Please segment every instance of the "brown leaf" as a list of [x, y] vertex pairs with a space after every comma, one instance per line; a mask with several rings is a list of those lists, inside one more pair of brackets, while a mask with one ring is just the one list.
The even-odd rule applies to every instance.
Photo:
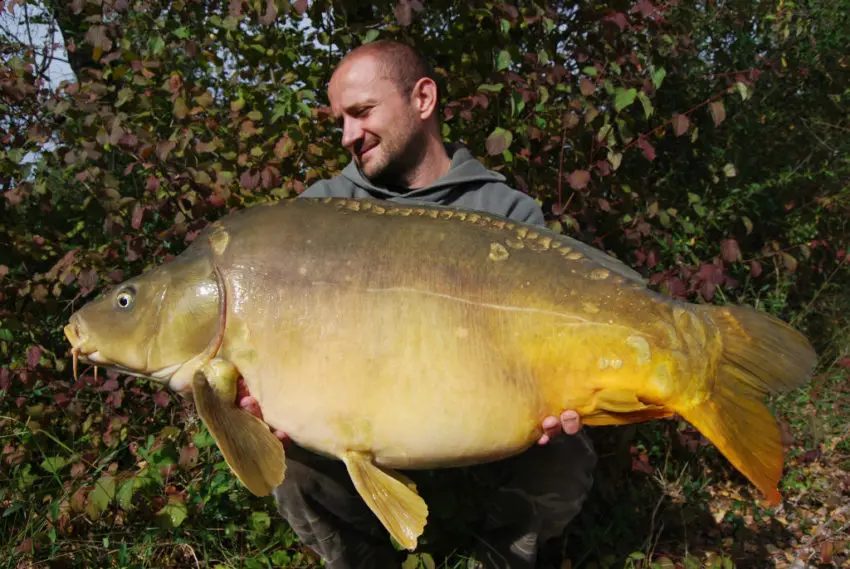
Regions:
[[672, 121], [674, 132], [676, 136], [680, 136], [686, 133], [690, 125], [690, 121], [687, 116], [676, 113], [673, 116]]
[[751, 273], [754, 278], [759, 276], [762, 272], [762, 266], [760, 262], [754, 260], [750, 262]]
[[407, 0], [400, 0], [394, 9], [394, 13], [399, 25], [407, 27], [412, 24], [413, 17], [412, 8]]
[[229, 14], [232, 16], [240, 16], [242, 13], [242, 0], [231, 0], [229, 4]]
[[156, 144], [156, 154], [160, 160], [165, 161], [170, 153], [176, 146], [176, 141], [162, 141]]
[[716, 127], [726, 119], [726, 113], [724, 105], [722, 101], [715, 101], [710, 104], [710, 111]]
[[178, 465], [182, 468], [188, 470], [194, 468], [198, 462], [199, 454], [197, 447], [193, 444], [191, 444], [182, 448], [180, 454], [178, 461]]
[[276, 5], [275, 0], [266, 0], [265, 13], [258, 19], [262, 25], [269, 25], [273, 23], [277, 18], [278, 13]]
[[290, 156], [294, 152], [295, 144], [293, 140], [286, 134], [277, 141], [274, 148], [274, 154], [279, 160]]
[[485, 143], [486, 149], [489, 155], [497, 155], [503, 153], [509, 147], [512, 140], [512, 134], [504, 129], [500, 128], [496, 128], [488, 137]]
[[725, 239], [721, 244], [722, 259], [729, 263], [738, 262], [741, 258], [741, 252], [738, 243], [735, 239]]
[[586, 188], [590, 180], [590, 173], [585, 170], [575, 170], [567, 176], [567, 180], [571, 187], [576, 190], [582, 190]]
[[787, 270], [792, 273], [796, 271], [798, 263], [795, 257], [786, 252], [782, 252], [782, 256], [783, 262]]
[[182, 97], [178, 97], [175, 101], [173, 107], [173, 112], [174, 116], [178, 119], [183, 119], [187, 114], [187, 107], [185, 101]]
[[594, 93], [596, 88], [594, 83], [589, 79], [584, 77], [579, 81], [580, 90], [583, 96], [587, 97]]
[[300, 15], [304, 14], [308, 7], [308, 3], [307, 0], [295, 0], [294, 7], [297, 13]]

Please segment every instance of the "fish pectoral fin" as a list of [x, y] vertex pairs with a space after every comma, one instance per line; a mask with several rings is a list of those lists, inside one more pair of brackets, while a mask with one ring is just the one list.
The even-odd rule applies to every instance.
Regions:
[[582, 414], [582, 423], [593, 426], [618, 425], [629, 424], [672, 416], [674, 411], [665, 407], [643, 402], [634, 391], [624, 390], [604, 389], [596, 393], [594, 397], [593, 410]]
[[284, 480], [286, 464], [283, 444], [258, 417], [240, 409], [234, 402], [224, 400], [219, 396], [202, 371], [196, 371], [192, 382], [194, 401], [200, 417], [210, 432], [229, 467], [246, 488], [253, 494], [259, 496], [266, 496]]
[[413, 483], [397, 472], [375, 465], [368, 453], [349, 451], [341, 457], [359, 494], [395, 540], [403, 547], [412, 552], [416, 548], [418, 539], [424, 531], [428, 514], [428, 508], [424, 500], [419, 496]]

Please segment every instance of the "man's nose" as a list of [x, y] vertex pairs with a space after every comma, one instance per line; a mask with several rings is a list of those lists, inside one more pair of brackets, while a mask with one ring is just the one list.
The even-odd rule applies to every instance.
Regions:
[[358, 121], [347, 118], [343, 122], [342, 142], [342, 146], [350, 150], [357, 142], [357, 141], [363, 138], [363, 130], [360, 126]]

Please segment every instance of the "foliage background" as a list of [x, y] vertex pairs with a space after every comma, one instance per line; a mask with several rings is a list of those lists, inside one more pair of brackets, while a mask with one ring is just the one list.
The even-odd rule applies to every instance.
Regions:
[[[847, 366], [850, 265], [847, 254], [850, 212], [848, 90], [850, 7], [846, 1], [800, 2], [554, 1], [406, 0], [366, 4], [344, 0], [177, 0], [0, 0], [0, 12], [60, 30], [64, 46], [34, 41], [30, 28], [0, 29], [0, 235], [0, 404], [3, 445], [0, 460], [3, 560], [9, 566], [310, 566], [314, 562], [275, 514], [271, 501], [252, 499], [231, 477], [189, 405], [146, 383], [112, 375], [95, 378], [89, 369], [75, 383], [61, 329], [69, 313], [103, 288], [180, 252], [209, 221], [234, 209], [296, 195], [312, 182], [338, 173], [348, 160], [326, 108], [325, 86], [336, 61], [353, 46], [384, 37], [404, 38], [429, 55], [442, 78], [444, 136], [465, 142], [484, 162], [542, 203], [551, 227], [601, 247], [639, 269], [658, 290], [692, 302], [748, 302], [792, 322], [809, 335], [822, 355], [823, 367], [812, 388], [775, 403], [788, 431], [791, 470], [783, 488], [793, 496], [794, 514], [756, 509], [746, 486], [687, 427], [674, 422], [594, 433], [603, 452], [597, 488], [566, 549], [572, 564], [589, 566], [790, 563], [804, 558], [835, 565], [848, 557], [843, 536], [848, 492], [847, 391], [842, 366]], [[55, 86], [47, 73], [51, 60], [65, 56], [75, 78]], [[448, 504], [437, 515], [458, 520], [458, 505]], [[461, 551], [442, 563], [463, 565]], [[611, 507], [619, 508], [618, 524], [609, 525]], [[410, 562], [432, 564], [430, 555]]]

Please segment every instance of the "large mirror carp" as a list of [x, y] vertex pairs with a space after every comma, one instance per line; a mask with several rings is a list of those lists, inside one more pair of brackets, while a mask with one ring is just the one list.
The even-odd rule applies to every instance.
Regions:
[[[494, 461], [519, 453], [536, 443], [542, 418], [575, 408], [584, 425], [617, 425], [680, 415], [698, 429], [775, 505], [784, 457], [778, 426], [762, 399], [803, 385], [813, 373], [817, 356], [805, 337], [786, 323], [749, 307], [700, 305], [680, 302], [649, 290], [637, 272], [593, 247], [544, 229], [470, 211], [364, 200], [297, 199], [249, 208], [214, 221], [180, 256], [118, 286], [74, 313], [65, 329], [75, 359], [156, 380], [193, 397], [198, 412], [235, 475], [253, 494], [266, 495], [285, 478], [284, 447], [269, 428], [285, 431], [300, 446], [343, 461], [358, 492], [399, 544], [413, 550], [426, 522], [428, 507], [399, 470], [449, 467]], [[262, 409], [263, 421], [236, 406], [236, 385], [240, 375]]]

